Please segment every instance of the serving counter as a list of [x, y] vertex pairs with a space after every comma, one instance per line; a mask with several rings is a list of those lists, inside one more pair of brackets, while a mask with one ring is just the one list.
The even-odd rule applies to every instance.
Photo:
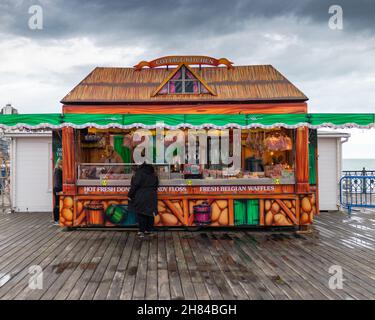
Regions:
[[[313, 189], [308, 193], [299, 194], [296, 190], [296, 179], [292, 177], [233, 178], [209, 179], [160, 179], [158, 191], [158, 214], [155, 218], [155, 227], [197, 227], [194, 211], [194, 206], [205, 205], [210, 206], [211, 215], [209, 220], [205, 224], [199, 223], [199, 226], [212, 227], [251, 226], [267, 227], [276, 226], [303, 226], [311, 223], [317, 211], [316, 195]], [[136, 220], [133, 213], [129, 213], [127, 195], [130, 188], [130, 175], [128, 179], [77, 179], [75, 195], [61, 196], [61, 223], [66, 226], [79, 227], [101, 226], [110, 227], [130, 227], [136, 225]]]

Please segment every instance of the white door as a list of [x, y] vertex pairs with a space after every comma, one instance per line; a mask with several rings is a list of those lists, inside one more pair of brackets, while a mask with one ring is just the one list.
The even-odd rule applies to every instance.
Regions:
[[320, 210], [337, 210], [338, 196], [337, 166], [337, 139], [333, 138], [318, 138], [318, 165], [319, 187], [319, 204]]
[[51, 173], [52, 169], [51, 154], [51, 138], [47, 137], [32, 137], [28, 138], [17, 138], [15, 157], [15, 193], [14, 191], [15, 201], [14, 206], [16, 211], [43, 212], [52, 210], [52, 178]]

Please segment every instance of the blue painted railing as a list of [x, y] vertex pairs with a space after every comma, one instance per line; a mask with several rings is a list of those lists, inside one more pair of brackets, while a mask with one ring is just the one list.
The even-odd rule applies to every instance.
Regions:
[[348, 174], [343, 176], [340, 180], [340, 202], [341, 206], [348, 210], [348, 213], [351, 214], [352, 208], [375, 208], [375, 175], [366, 175], [368, 174], [360, 175], [352, 175]]

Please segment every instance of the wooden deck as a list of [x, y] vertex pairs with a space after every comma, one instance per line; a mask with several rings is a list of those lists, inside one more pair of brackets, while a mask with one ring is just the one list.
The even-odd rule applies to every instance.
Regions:
[[[66, 231], [51, 225], [50, 214], [0, 214], [0, 299], [375, 299], [375, 212], [354, 212], [350, 220], [345, 213], [322, 213], [316, 221], [311, 234], [277, 233], [246, 231], [220, 231], [198, 232], [174, 231], [160, 232], [150, 240], [138, 240], [134, 231]], [[29, 268], [32, 264], [43, 267], [43, 290], [33, 290], [29, 288]], [[343, 267], [344, 284], [342, 289], [331, 290], [328, 285], [330, 276], [329, 269], [333, 264]]]

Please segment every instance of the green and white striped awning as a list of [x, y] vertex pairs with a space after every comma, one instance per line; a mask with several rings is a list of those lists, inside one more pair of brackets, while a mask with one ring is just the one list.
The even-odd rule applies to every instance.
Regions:
[[26, 114], [0, 115], [0, 128], [5, 129], [58, 129], [63, 127], [84, 128], [92, 127], [104, 129], [107, 128], [121, 128], [125, 129], [134, 128], [140, 128], [153, 129], [159, 126], [163, 126], [168, 129], [185, 128], [191, 128], [195, 129], [208, 128], [222, 129], [229, 128], [239, 128], [243, 129], [254, 128], [273, 128], [277, 127], [294, 128], [300, 127], [319, 128], [371, 128], [375, 127], [375, 114], [363, 113], [314, 113], [310, 114], [67, 114], [63, 115], [59, 114]]

